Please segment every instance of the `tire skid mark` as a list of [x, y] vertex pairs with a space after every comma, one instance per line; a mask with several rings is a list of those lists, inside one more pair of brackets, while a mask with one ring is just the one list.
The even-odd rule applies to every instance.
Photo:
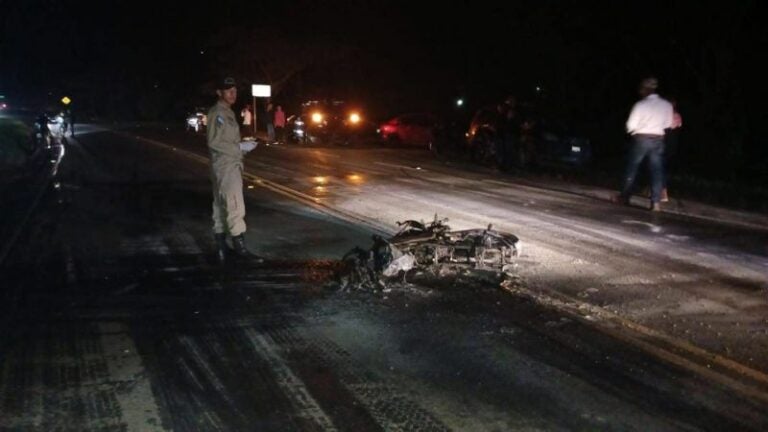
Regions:
[[351, 359], [351, 355], [332, 341], [319, 335], [311, 335], [311, 341], [299, 335], [294, 326], [282, 326], [268, 330], [268, 335], [279, 344], [281, 349], [287, 352], [291, 361], [323, 366], [333, 371], [341, 383], [385, 431], [410, 431], [414, 430], [431, 431], [445, 431], [450, 430], [420, 405], [398, 390], [396, 386], [374, 376], [364, 367], [355, 364]]
[[208, 362], [205, 355], [199, 349], [196, 342], [190, 336], [181, 336], [179, 339], [181, 345], [187, 349], [191, 355], [191, 357], [204, 373], [205, 377], [210, 384], [227, 403], [234, 407], [236, 405], [229, 395], [226, 387], [218, 377], [216, 373]]

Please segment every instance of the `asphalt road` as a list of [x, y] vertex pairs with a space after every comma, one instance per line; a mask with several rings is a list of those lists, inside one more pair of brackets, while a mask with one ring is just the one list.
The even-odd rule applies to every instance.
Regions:
[[[247, 157], [247, 171], [303, 198], [389, 232], [396, 230], [395, 222], [410, 219], [430, 220], [436, 215], [449, 218], [453, 229], [484, 227], [491, 223], [497, 229], [510, 232], [523, 239], [525, 250], [517, 271], [532, 286], [567, 294], [732, 359], [768, 374], [768, 227], [732, 225], [708, 218], [649, 212], [641, 207], [626, 208], [593, 197], [588, 188], [555, 180], [513, 176], [438, 158], [419, 148], [360, 148], [272, 146], [257, 149]], [[153, 137], [182, 151], [206, 155], [203, 136], [169, 131], [139, 131], [137, 135]]]
[[[148, 134], [170, 147], [92, 128], [69, 142], [53, 187], [40, 202], [2, 267], [4, 327], [0, 336], [0, 430], [175, 430], [179, 431], [310, 430], [766, 430], [766, 404], [682, 366], [667, 362], [589, 322], [500, 289], [493, 279], [460, 278], [442, 282], [414, 280], [384, 293], [340, 293], [325, 285], [340, 256], [355, 245], [368, 246], [372, 229], [391, 230], [396, 220], [447, 215], [456, 228], [493, 225], [519, 235], [525, 243], [516, 281], [529, 288], [554, 287], [588, 300], [654, 327], [669, 326], [670, 333], [694, 314], [708, 313], [708, 324], [760, 326], [764, 305], [756, 300], [764, 288], [765, 233], [613, 206], [583, 197], [508, 183], [508, 179], [437, 163], [420, 150], [261, 148], [248, 156], [247, 171], [283, 188], [267, 188], [254, 177], [246, 194], [249, 245], [268, 260], [264, 265], [234, 264], [222, 269], [213, 264], [208, 167], [193, 155], [206, 155], [199, 139], [184, 134]], [[745, 332], [751, 346], [731, 345], [731, 359], [762, 356], [766, 336]], [[705, 329], [679, 334], [714, 351], [716, 338]], [[710, 312], [722, 303], [743, 313]]]

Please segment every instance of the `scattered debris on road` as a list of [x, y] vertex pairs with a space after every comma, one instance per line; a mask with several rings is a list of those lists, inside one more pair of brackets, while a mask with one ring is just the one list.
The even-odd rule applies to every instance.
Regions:
[[434, 220], [427, 224], [422, 221], [409, 220], [397, 223], [401, 230], [387, 241], [378, 235], [373, 236], [373, 244], [368, 250], [356, 247], [342, 257], [342, 267], [337, 276], [337, 282], [341, 290], [349, 291], [357, 289], [377, 290], [386, 288], [388, 282], [394, 281], [401, 277], [404, 283], [408, 274], [414, 271], [430, 273], [436, 277], [443, 277], [446, 271], [486, 271], [507, 272], [520, 252], [521, 245], [519, 239], [511, 234], [493, 230], [491, 225], [484, 229], [475, 229], [451, 231], [446, 219], [439, 219], [436, 214]]

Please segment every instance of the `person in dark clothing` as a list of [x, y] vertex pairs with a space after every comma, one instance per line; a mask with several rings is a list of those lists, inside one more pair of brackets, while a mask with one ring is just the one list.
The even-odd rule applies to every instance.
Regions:
[[75, 121], [73, 113], [71, 108], [67, 108], [65, 111], [65, 121], [68, 125], [70, 132], [70, 137], [74, 137], [74, 127]]
[[499, 161], [501, 169], [511, 169], [519, 164], [518, 155], [520, 143], [520, 124], [516, 100], [515, 96], [509, 96], [500, 107], [499, 131], [500, 131]]
[[496, 105], [495, 115], [493, 118], [493, 126], [496, 132], [495, 136], [488, 149], [488, 153], [491, 157], [491, 161], [499, 168], [503, 167], [506, 159], [506, 138], [507, 134], [506, 127], [506, 107], [502, 102]]
[[268, 138], [268, 143], [274, 143], [275, 141], [274, 113], [273, 104], [270, 102], [268, 102], [266, 108], [266, 114], [265, 119], [267, 128]]

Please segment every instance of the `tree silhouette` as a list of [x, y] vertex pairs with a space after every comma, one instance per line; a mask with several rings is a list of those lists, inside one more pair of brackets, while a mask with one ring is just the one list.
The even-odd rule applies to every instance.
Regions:
[[309, 41], [292, 38], [276, 27], [265, 27], [252, 29], [245, 27], [229, 27], [216, 34], [208, 43], [206, 49], [213, 54], [212, 68], [216, 71], [215, 76], [225, 73], [232, 76], [240, 83], [264, 83], [272, 86], [272, 94], [277, 96], [286, 88], [297, 75], [311, 68], [331, 67], [347, 58], [353, 50], [351, 47], [323, 40]]

